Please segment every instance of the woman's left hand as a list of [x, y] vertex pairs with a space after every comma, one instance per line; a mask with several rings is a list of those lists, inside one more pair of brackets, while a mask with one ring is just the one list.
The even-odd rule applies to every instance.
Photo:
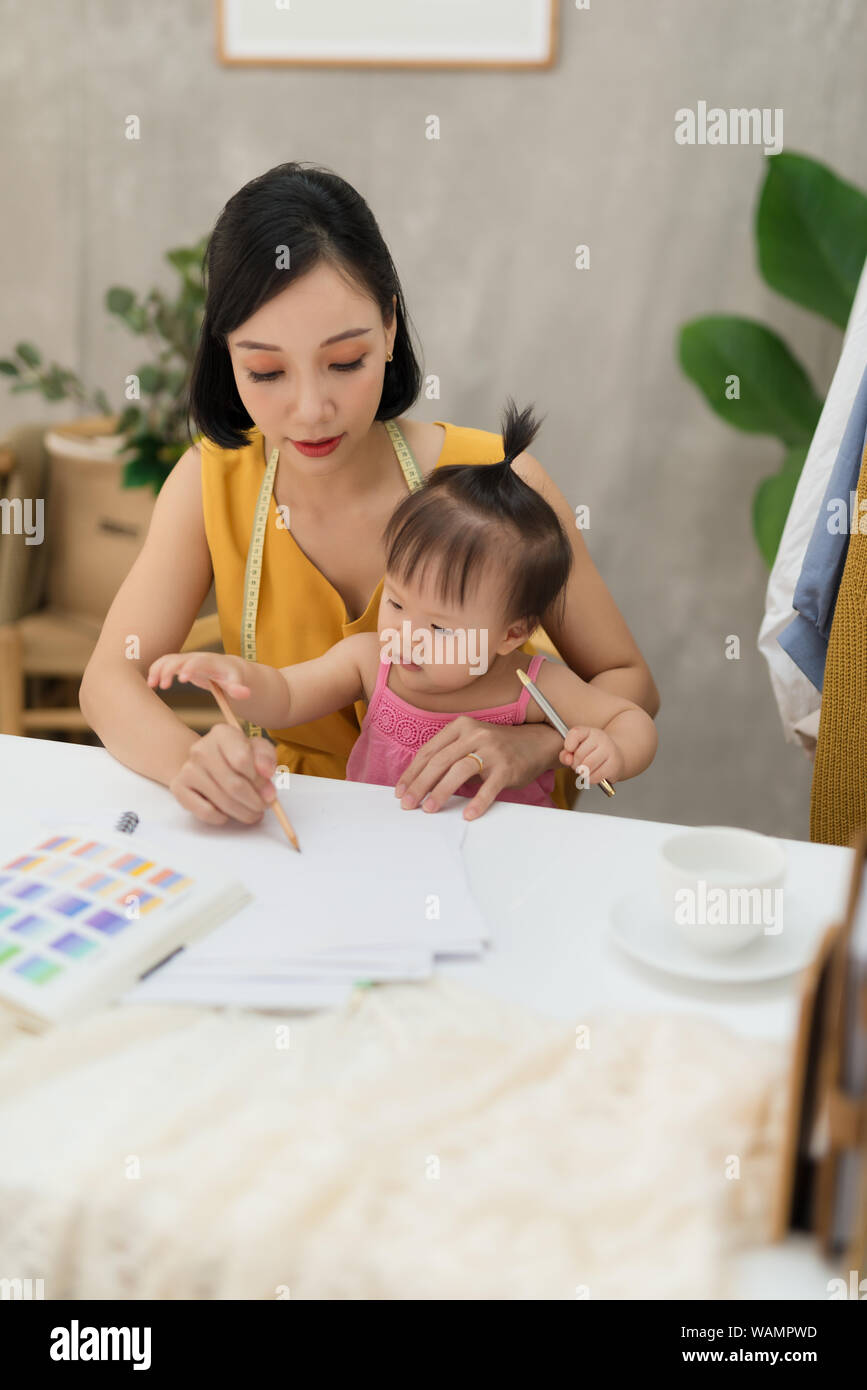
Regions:
[[[545, 730], [557, 740], [556, 731], [540, 723], [511, 726], [497, 725], [462, 715], [452, 721], [423, 746], [404, 772], [395, 789], [403, 808], [412, 809], [421, 804], [425, 811], [438, 811], [458, 788], [475, 775], [481, 778], [481, 786], [464, 811], [464, 819], [476, 818], [485, 812], [503, 788], [524, 786], [551, 765], [555, 752], [549, 740], [540, 739], [539, 730]], [[472, 752], [479, 755], [484, 765], [481, 771], [476, 759], [468, 755]]]

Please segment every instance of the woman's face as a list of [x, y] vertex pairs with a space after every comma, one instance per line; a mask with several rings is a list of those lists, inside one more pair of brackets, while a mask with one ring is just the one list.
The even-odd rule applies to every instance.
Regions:
[[[267, 303], [226, 338], [240, 399], [265, 438], [289, 457], [294, 469], [314, 477], [330, 473], [343, 466], [359, 444], [366, 439], [380, 402], [387, 354], [392, 350], [396, 328], [396, 316], [387, 327], [374, 300], [350, 285], [332, 266], [322, 263]], [[340, 435], [338, 446], [326, 455], [312, 456], [301, 452], [293, 443], [327, 439]]]

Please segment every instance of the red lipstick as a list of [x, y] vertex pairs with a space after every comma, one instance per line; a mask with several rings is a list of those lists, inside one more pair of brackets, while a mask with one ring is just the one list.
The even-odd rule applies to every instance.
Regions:
[[305, 456], [316, 457], [326, 456], [335, 450], [343, 438], [343, 434], [337, 436], [313, 441], [291, 441], [296, 449]]

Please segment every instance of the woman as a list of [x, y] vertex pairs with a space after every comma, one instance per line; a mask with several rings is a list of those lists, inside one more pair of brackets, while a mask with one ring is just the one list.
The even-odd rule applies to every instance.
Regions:
[[[249, 182], [225, 205], [208, 244], [206, 311], [190, 383], [190, 412], [202, 435], [174, 466], [158, 497], [145, 543], [109, 611], [80, 687], [81, 710], [108, 750], [129, 767], [168, 786], [180, 804], [206, 823], [258, 823], [275, 791], [270, 780], [278, 763], [296, 772], [341, 777], [365, 710], [356, 706], [310, 725], [250, 738], [221, 722], [201, 737], [185, 725], [145, 682], [151, 661], [181, 647], [214, 580], [224, 649], [276, 667], [311, 659], [351, 632], [375, 629], [384, 565], [381, 535], [395, 506], [432, 468], [454, 462], [495, 462], [503, 455], [499, 435], [405, 417], [422, 385], [397, 272], [369, 207], [352, 187], [328, 169], [288, 162]], [[660, 700], [648, 667], [588, 553], [568, 503], [533, 455], [522, 453], [512, 467], [554, 506], [570, 537], [575, 554], [562, 623], [553, 613], [543, 626], [558, 653], [581, 678], [633, 700], [655, 717]], [[479, 788], [464, 814], [482, 815], [503, 787], [522, 786], [550, 767], [563, 779], [562, 737], [545, 723], [503, 727], [461, 717], [424, 745], [396, 790], [408, 810], [425, 802], [434, 811], [482, 765]], [[570, 804], [562, 779], [558, 805]]]

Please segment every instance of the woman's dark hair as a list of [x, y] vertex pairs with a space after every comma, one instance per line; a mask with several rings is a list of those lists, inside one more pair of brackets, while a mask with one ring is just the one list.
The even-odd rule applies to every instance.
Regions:
[[515, 473], [511, 462], [528, 447], [540, 428], [529, 405], [519, 414], [510, 398], [503, 413], [502, 435], [505, 459], [495, 464], [436, 467], [422, 487], [402, 500], [392, 515], [383, 534], [387, 573], [422, 584], [431, 566], [436, 570], [431, 580], [441, 601], [462, 603], [473, 580], [487, 565], [497, 566], [506, 576], [502, 602], [507, 624], [526, 622], [532, 632], [553, 603], [562, 617], [566, 585], [573, 561], [571, 545], [557, 514], [544, 498]]
[[[245, 433], [254, 425], [238, 394], [226, 338], [259, 308], [323, 261], [331, 265], [375, 300], [387, 325], [391, 323], [393, 294], [396, 298], [397, 325], [392, 361], [386, 364], [382, 395], [375, 417], [378, 421], [402, 415], [418, 397], [422, 372], [409, 339], [407, 314], [397, 272], [373, 214], [362, 196], [334, 171], [305, 162], [282, 163], [247, 183], [225, 204], [209, 239], [201, 276], [206, 298], [202, 328], [189, 383], [188, 411], [201, 433], [223, 448], [238, 449], [249, 443]], [[289, 247], [290, 268], [280, 268], [279, 247]]]

